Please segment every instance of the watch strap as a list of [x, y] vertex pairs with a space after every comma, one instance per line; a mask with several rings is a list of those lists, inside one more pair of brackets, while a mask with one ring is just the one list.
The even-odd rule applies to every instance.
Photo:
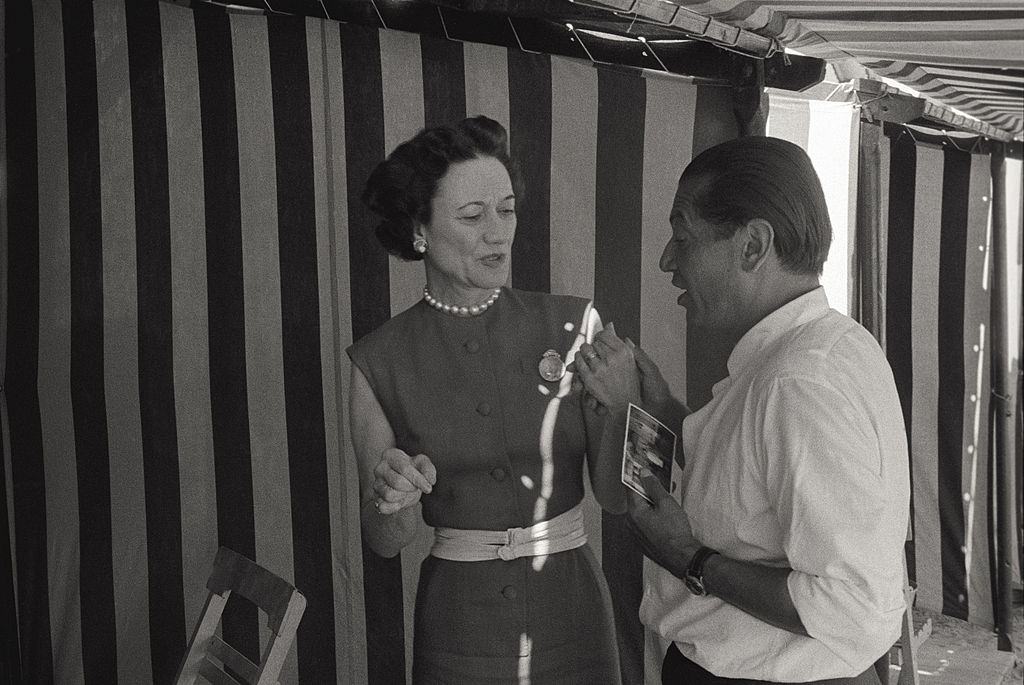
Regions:
[[705, 562], [713, 555], [720, 553], [715, 550], [706, 546], [702, 546], [694, 554], [691, 558], [686, 570], [686, 584], [692, 593], [701, 596], [707, 594], [703, 576]]

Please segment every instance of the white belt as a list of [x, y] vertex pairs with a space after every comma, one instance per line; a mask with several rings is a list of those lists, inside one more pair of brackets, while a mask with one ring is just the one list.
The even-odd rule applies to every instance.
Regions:
[[503, 531], [473, 530], [438, 527], [434, 530], [435, 539], [430, 554], [438, 558], [456, 561], [484, 561], [498, 559], [509, 561], [516, 558], [551, 554], [581, 547], [587, 542], [581, 506], [578, 504], [569, 510], [549, 520], [540, 522], [525, 528], [511, 528]]

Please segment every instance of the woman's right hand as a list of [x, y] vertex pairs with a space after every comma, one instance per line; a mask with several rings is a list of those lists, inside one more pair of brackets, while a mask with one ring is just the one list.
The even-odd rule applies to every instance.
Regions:
[[390, 447], [383, 450], [381, 457], [374, 470], [375, 507], [380, 514], [392, 514], [416, 504], [423, 494], [429, 494], [436, 482], [437, 474], [436, 469], [428, 457], [421, 453], [412, 458], [401, 449]]

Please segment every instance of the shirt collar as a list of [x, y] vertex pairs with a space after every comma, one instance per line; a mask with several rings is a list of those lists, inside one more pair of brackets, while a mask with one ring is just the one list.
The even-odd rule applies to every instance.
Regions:
[[822, 316], [829, 310], [829, 304], [823, 287], [820, 286], [789, 302], [769, 314], [745, 333], [736, 345], [729, 357], [727, 365], [729, 375], [734, 376], [739, 372], [751, 361], [759, 357], [760, 353], [785, 333], [807, 322]]

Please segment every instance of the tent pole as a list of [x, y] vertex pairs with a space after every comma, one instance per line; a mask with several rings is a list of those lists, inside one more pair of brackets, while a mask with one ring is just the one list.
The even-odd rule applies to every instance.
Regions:
[[[1018, 348], [1016, 374], [1016, 405], [1014, 421], [1016, 437], [1014, 464], [1024, 464], [1024, 306], [1015, 313], [1018, 317]], [[1024, 468], [1018, 468], [1015, 485], [1016, 539], [1016, 552], [1018, 556], [1018, 575], [1024, 568]], [[1024, 296], [1024, 231], [1021, 231], [1022, 226], [1020, 222], [1012, 230], [1018, 233], [1017, 250], [1017, 283], [1021, 290], [1020, 294]], [[1017, 198], [1024, 197], [1024, 175], [1022, 177]], [[1012, 374], [1015, 369], [1009, 369]], [[1007, 231], [1011, 230], [1008, 226]]]
[[883, 278], [886, 263], [882, 248], [887, 219], [882, 212], [881, 164], [882, 123], [860, 121], [860, 132], [857, 191], [856, 242], [856, 268], [854, 272], [856, 301], [851, 304], [851, 311], [858, 313], [859, 321], [876, 339], [881, 347], [885, 349], [884, 293]]
[[996, 405], [993, 413], [995, 425], [996, 521], [998, 547], [996, 607], [996, 625], [999, 651], [1012, 651], [1012, 560], [1014, 552], [1012, 541], [1015, 509], [1015, 465], [1011, 453], [1014, 448], [1013, 429], [1013, 417], [1015, 384], [1010, 382], [1007, 367], [1008, 268], [1006, 258], [1006, 221], [1005, 150], [1000, 146], [991, 156], [992, 198], [992, 275], [991, 292], [992, 340], [992, 401]]

